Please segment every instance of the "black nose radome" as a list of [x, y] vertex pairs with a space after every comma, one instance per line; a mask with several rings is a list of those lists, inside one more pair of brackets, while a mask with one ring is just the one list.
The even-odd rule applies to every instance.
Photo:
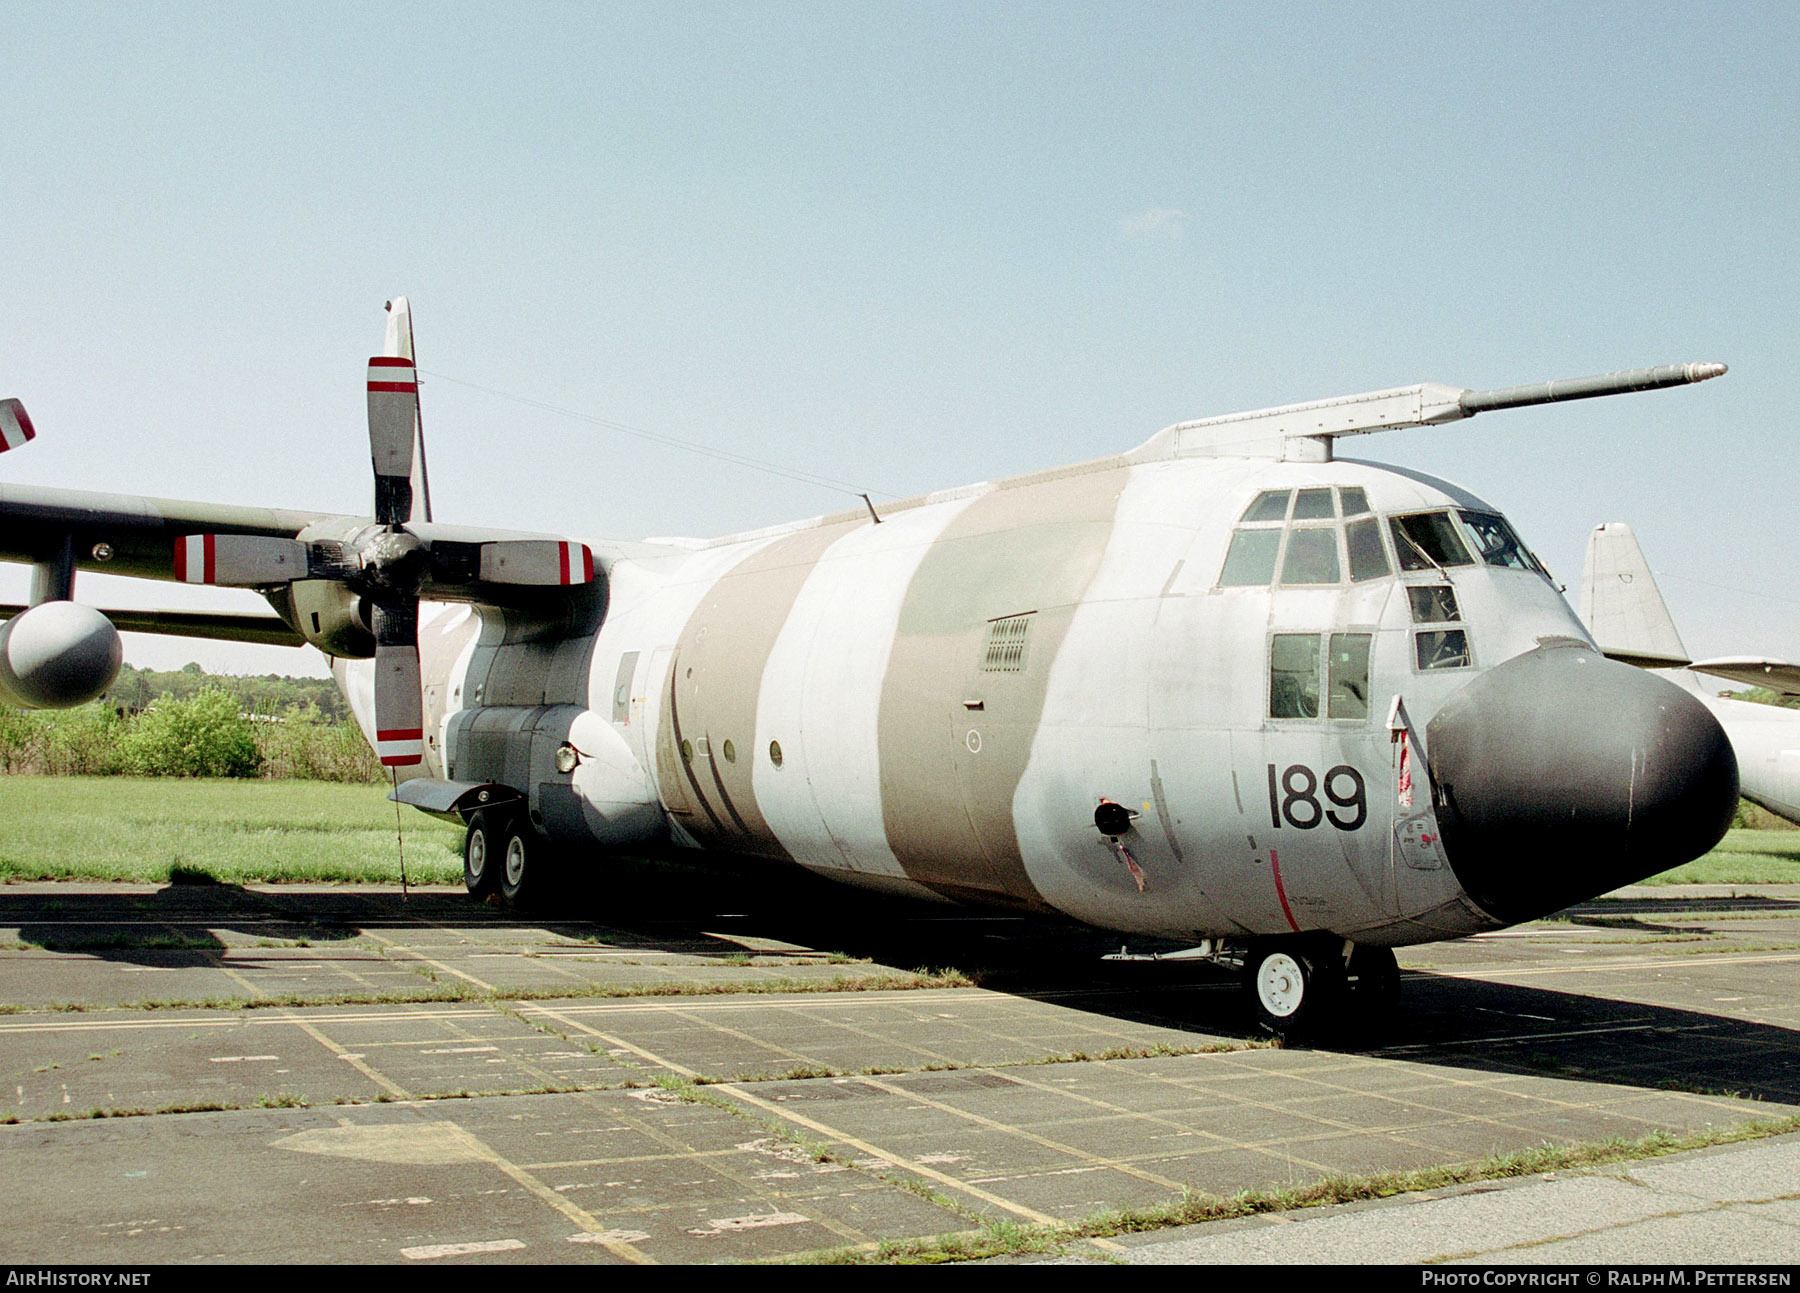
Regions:
[[1724, 834], [1736, 808], [1739, 781], [1735, 755], [1721, 726], [1696, 698], [1664, 680], [1572, 644], [1542, 647], [1485, 672], [1451, 698], [1427, 726], [1427, 752], [1445, 853], [1463, 889], [1483, 908], [1507, 923], [1530, 919], [1686, 862], [1710, 850]]

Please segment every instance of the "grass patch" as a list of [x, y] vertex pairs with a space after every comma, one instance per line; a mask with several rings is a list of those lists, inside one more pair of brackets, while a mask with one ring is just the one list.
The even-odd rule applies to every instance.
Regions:
[[1791, 829], [1775, 830], [1733, 829], [1712, 852], [1682, 866], [1645, 880], [1644, 884], [1708, 883], [1739, 883], [1743, 884], [1800, 883], [1800, 832]]
[[[96, 778], [0, 775], [0, 881], [81, 880], [195, 884], [297, 882], [398, 883], [394, 805], [386, 800], [386, 787], [317, 782], [114, 777]], [[419, 884], [461, 883], [461, 829], [407, 809], [402, 815], [408, 879]]]
[[1164, 1205], [1094, 1214], [1065, 1226], [1046, 1226], [992, 1221], [975, 1230], [883, 1243], [873, 1251], [846, 1248], [799, 1255], [789, 1261], [838, 1264], [922, 1264], [981, 1259], [1023, 1253], [1062, 1252], [1077, 1241], [1250, 1216], [1374, 1199], [1493, 1180], [1520, 1178], [1548, 1172], [1585, 1169], [1800, 1131], [1799, 1115], [1682, 1135], [1660, 1131], [1632, 1140], [1618, 1138], [1560, 1146], [1550, 1145], [1486, 1158], [1476, 1163], [1361, 1176], [1339, 1175], [1277, 1190], [1247, 1191], [1226, 1197], [1191, 1191]]

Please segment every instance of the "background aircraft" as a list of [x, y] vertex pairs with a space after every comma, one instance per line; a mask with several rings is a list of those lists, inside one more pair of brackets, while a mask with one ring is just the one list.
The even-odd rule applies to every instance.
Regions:
[[1788, 695], [1800, 695], [1800, 667], [1785, 661], [1755, 657], [1723, 657], [1691, 662], [1633, 531], [1625, 522], [1598, 525], [1590, 534], [1581, 593], [1581, 614], [1599, 646], [1610, 658], [1652, 669], [1696, 695], [1727, 731], [1738, 760], [1742, 796], [1790, 821], [1800, 823], [1800, 711], [1715, 695], [1693, 675], [1700, 673]]
[[1699, 699], [1604, 656], [1498, 510], [1457, 486], [1407, 469], [1336, 458], [1337, 439], [1513, 407], [1684, 384], [1720, 375], [1723, 364], [1687, 364], [1479, 393], [1431, 383], [1181, 423], [1111, 457], [705, 542], [584, 543], [561, 536], [459, 528], [429, 519], [408, 311], [398, 300], [367, 381], [374, 515], [353, 517], [0, 486], [0, 559], [33, 563], [33, 601], [0, 631], [0, 681], [24, 703], [71, 704], [100, 691], [118, 664], [117, 632], [104, 614], [71, 602], [78, 569], [257, 589], [277, 613], [163, 627], [304, 641], [323, 649], [404, 802], [468, 822], [465, 877], [470, 892], [526, 900], [570, 857], [665, 845], [787, 861], [877, 891], [1073, 917], [1111, 930], [1185, 940], [1201, 955], [1239, 968], [1260, 1020], [1278, 1032], [1313, 1024], [1350, 987], [1378, 994], [1396, 985], [1392, 947], [1468, 934], [1533, 917], [1700, 855], [1722, 835], [1738, 796], [1732, 747]]

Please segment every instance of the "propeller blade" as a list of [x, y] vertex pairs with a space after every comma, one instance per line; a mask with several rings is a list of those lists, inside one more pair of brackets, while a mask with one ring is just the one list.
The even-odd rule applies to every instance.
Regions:
[[[387, 302], [388, 317], [383, 351], [384, 355], [404, 358], [416, 364], [409, 299], [400, 295]], [[433, 520], [431, 497], [421, 414], [417, 426], [414, 469], [412, 475], [414, 509], [427, 523]]]
[[501, 584], [544, 586], [564, 586], [591, 583], [595, 577], [592, 553], [585, 544], [569, 541], [541, 540], [514, 540], [485, 543], [480, 547], [479, 578], [484, 581]]
[[377, 642], [374, 684], [376, 751], [383, 766], [397, 767], [418, 765], [423, 759], [423, 710], [417, 632], [417, 602], [379, 603], [374, 605], [373, 624]]
[[199, 534], [177, 538], [174, 548], [174, 571], [177, 581], [238, 587], [257, 587], [291, 582], [309, 576], [307, 545], [294, 540], [246, 535]]
[[16, 399], [9, 398], [0, 401], [0, 453], [17, 448], [35, 437], [35, 429], [22, 403]]
[[382, 525], [399, 526], [411, 519], [413, 496], [412, 480], [415, 432], [419, 409], [416, 371], [410, 358], [387, 355], [369, 359], [367, 394], [369, 433], [375, 480], [375, 516]]

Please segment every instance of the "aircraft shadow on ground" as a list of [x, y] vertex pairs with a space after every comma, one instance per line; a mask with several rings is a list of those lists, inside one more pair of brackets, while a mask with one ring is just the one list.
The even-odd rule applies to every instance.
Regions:
[[[675, 883], [646, 871], [626, 881], [577, 894], [567, 911], [605, 926], [634, 928], [640, 937], [754, 934], [906, 969], [957, 969], [991, 990], [1208, 1037], [1257, 1036], [1234, 975], [1209, 963], [1102, 960], [1126, 941], [1121, 936], [1066, 922], [990, 915], [853, 892], [807, 876], [724, 877], [701, 883]], [[1353, 1009], [1309, 1046], [1482, 1071], [1518, 1073], [1800, 1105], [1800, 1035], [1791, 1029], [1697, 1010], [1419, 971], [1406, 974], [1399, 1003], [1382, 1010]], [[1606, 900], [1572, 910], [1571, 920], [1600, 928], [1661, 928], [1641, 917], [1704, 910], [1792, 912], [1794, 899], [1750, 897], [1728, 900]], [[1132, 938], [1133, 952], [1172, 951], [1180, 945]]]
[[[1191, 1034], [1195, 1041], [1256, 1036], [1233, 975], [1208, 963], [1103, 961], [1122, 945], [1120, 936], [1073, 924], [1024, 916], [996, 916], [854, 891], [787, 869], [713, 871], [680, 863], [651, 862], [604, 871], [554, 894], [544, 911], [515, 913], [439, 889], [402, 898], [397, 889], [281, 892], [222, 884], [171, 885], [149, 894], [0, 892], [0, 927], [16, 928], [26, 945], [138, 964], [209, 967], [226, 946], [215, 930], [277, 945], [324, 944], [357, 938], [366, 928], [422, 925], [513, 927], [689, 954], [739, 956], [768, 939], [902, 969], [957, 970], [989, 990]], [[1428, 1064], [1800, 1104], [1800, 1035], [1791, 1029], [1697, 1010], [1419, 971], [1406, 974], [1399, 1004], [1380, 1011], [1352, 1010], [1310, 1045], [1316, 1049], [1378, 1055]], [[1793, 909], [1791, 900], [1736, 899], [1738, 909]], [[1626, 916], [1626, 908], [1610, 901], [1571, 913]], [[1132, 938], [1132, 951], [1174, 950], [1177, 945]], [[1644, 914], [1691, 909], [1661, 900]]]
[[229, 944], [218, 935], [226, 930], [246, 940], [280, 946], [328, 944], [357, 938], [371, 903], [363, 895], [270, 895], [223, 882], [175, 883], [149, 893], [70, 892], [66, 893], [20, 892], [0, 887], [0, 927], [17, 929], [20, 943], [50, 951], [86, 955], [110, 961], [175, 968], [213, 966]]

